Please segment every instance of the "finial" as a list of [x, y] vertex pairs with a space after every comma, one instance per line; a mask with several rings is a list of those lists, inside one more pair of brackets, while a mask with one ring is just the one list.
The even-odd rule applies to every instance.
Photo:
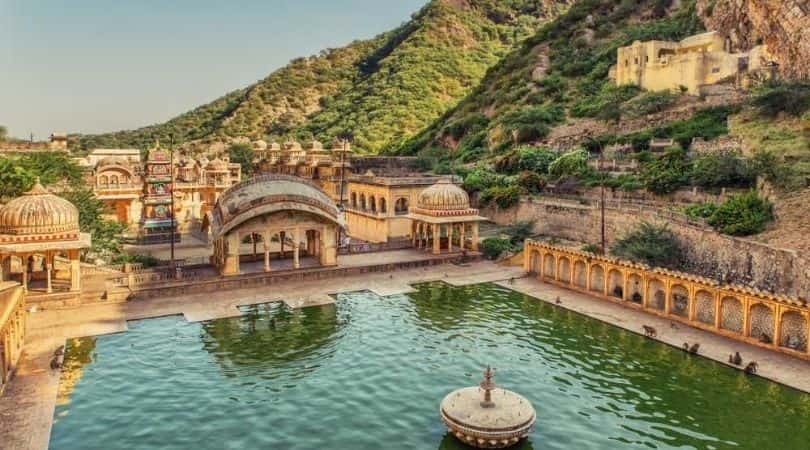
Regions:
[[479, 386], [484, 390], [484, 400], [480, 404], [481, 407], [486, 408], [491, 408], [495, 406], [495, 404], [492, 400], [491, 395], [492, 390], [496, 389], [496, 384], [492, 380], [494, 372], [488, 364], [486, 371], [483, 372], [484, 377], [484, 381], [481, 382]]

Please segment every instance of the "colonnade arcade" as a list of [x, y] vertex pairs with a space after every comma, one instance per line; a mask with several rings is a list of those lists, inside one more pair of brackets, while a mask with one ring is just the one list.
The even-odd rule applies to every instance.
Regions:
[[0, 243], [0, 282], [7, 281], [15, 281], [21, 284], [25, 291], [34, 291], [43, 293], [64, 292], [68, 291], [78, 292], [81, 288], [80, 249], [52, 250], [43, 249], [26, 252], [4, 250]]
[[443, 250], [449, 252], [470, 250], [473, 251], [478, 251], [478, 221], [464, 222], [433, 223], [414, 220], [412, 224], [412, 239], [413, 247], [417, 249], [424, 249], [430, 251], [435, 254], [440, 254]]
[[663, 269], [652, 269], [646, 266], [616, 259], [549, 245], [529, 240], [525, 246], [524, 269], [545, 281], [602, 298], [612, 300], [719, 334], [805, 358], [810, 358], [810, 309], [804, 300], [773, 294], [734, 285], [720, 285], [713, 280]]
[[0, 283], [0, 394], [9, 380], [21, 355], [25, 336], [26, 322], [25, 300], [22, 289], [15, 283]]

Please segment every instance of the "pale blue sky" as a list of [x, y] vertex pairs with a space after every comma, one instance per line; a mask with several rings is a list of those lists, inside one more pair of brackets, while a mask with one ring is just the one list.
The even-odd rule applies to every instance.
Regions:
[[0, 0], [0, 124], [6, 125], [13, 136], [26, 137], [32, 131], [37, 139], [44, 139], [51, 131], [96, 132], [133, 128], [159, 122], [262, 78], [295, 57], [313, 54], [325, 48], [342, 46], [355, 39], [368, 38], [395, 27], [408, 19], [428, 0], [22, 0]]

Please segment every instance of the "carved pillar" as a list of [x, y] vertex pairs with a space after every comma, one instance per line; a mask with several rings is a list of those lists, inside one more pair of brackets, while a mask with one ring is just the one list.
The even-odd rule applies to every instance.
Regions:
[[743, 307], [743, 335], [746, 337], [750, 337], [750, 299], [746, 297], [740, 299]]
[[715, 290], [714, 294], [715, 310], [715, 318], [714, 325], [716, 329], [720, 328], [722, 314], [721, 305], [721, 296], [719, 292]]
[[461, 225], [460, 223], [460, 250], [463, 251], [466, 249], [466, 223], [462, 223]]
[[239, 255], [240, 237], [237, 232], [233, 232], [225, 237], [226, 241], [224, 243], [224, 263], [220, 273], [223, 275], [236, 275], [240, 273], [240, 260]]
[[783, 312], [781, 307], [777, 303], [774, 308], [774, 314], [776, 322], [775, 324], [773, 341], [774, 345], [778, 347], [781, 346], [782, 338], [781, 340], [782, 328], [782, 316]]
[[52, 272], [53, 264], [50, 262], [46, 260], [46, 291], [47, 293], [51, 293], [53, 292], [52, 285]]
[[695, 321], [696, 311], [696, 293], [697, 291], [694, 285], [690, 284], [689, 291], [688, 318], [690, 322]]
[[270, 233], [265, 231], [262, 236], [263, 241], [264, 261], [264, 272], [270, 272], [271, 268], [270, 263], [270, 249], [269, 251]]
[[448, 247], [448, 253], [452, 253], [453, 249], [453, 231], [454, 225], [452, 224], [447, 224], [446, 227], [447, 227]]
[[664, 312], [667, 316], [671, 313], [672, 299], [672, 279], [666, 279], [665, 288], [665, 298]]
[[299, 250], [300, 246], [299, 237], [299, 231], [297, 227], [293, 231], [293, 269], [299, 269], [300, 267]]
[[433, 231], [433, 241], [432, 250], [433, 254], [440, 254], [441, 252], [440, 243], [441, 245], [441, 225], [437, 224], [432, 225]]

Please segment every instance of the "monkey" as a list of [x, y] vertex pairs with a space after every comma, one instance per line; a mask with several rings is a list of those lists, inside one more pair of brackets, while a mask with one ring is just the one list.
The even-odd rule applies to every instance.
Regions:
[[761, 343], [770, 344], [772, 343], [772, 338], [765, 333], [762, 333], [759, 340]]
[[754, 361], [752, 361], [744, 368], [744, 372], [747, 374], [756, 374], [758, 369], [758, 363]]
[[696, 343], [690, 347], [689, 350], [688, 350], [690, 354], [698, 354], [699, 349], [700, 345], [699, 343]]
[[562, 302], [559, 296], [557, 296], [555, 302], [557, 305], [561, 305], [562, 303]]
[[642, 327], [643, 329], [646, 337], [657, 337], [657, 330], [653, 327], [651, 326], [645, 325]]
[[739, 352], [735, 352], [735, 354], [732, 358], [732, 355], [729, 355], [729, 362], [735, 365], [741, 365], [743, 360]]

